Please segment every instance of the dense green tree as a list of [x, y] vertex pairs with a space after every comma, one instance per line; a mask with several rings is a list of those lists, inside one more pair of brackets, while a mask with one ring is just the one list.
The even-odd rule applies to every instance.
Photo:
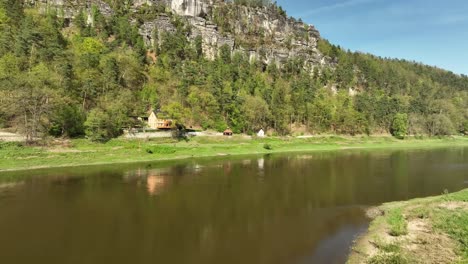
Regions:
[[129, 127], [130, 123], [128, 106], [126, 106], [124, 100], [127, 98], [117, 97], [118, 100], [101, 102], [100, 106], [92, 109], [89, 113], [84, 124], [86, 136], [93, 141], [97, 141], [104, 142], [121, 135], [124, 129]]
[[276, 131], [282, 135], [289, 133], [289, 127], [291, 116], [291, 107], [289, 103], [290, 101], [290, 97], [287, 83], [283, 80], [278, 80], [274, 85], [274, 89], [272, 94], [271, 111], [274, 124], [273, 124]]
[[433, 114], [428, 117], [427, 122], [427, 129], [430, 135], [439, 136], [451, 135], [455, 133], [455, 130], [452, 122], [446, 115], [442, 114]]
[[63, 104], [64, 105], [59, 105], [57, 110], [51, 115], [51, 124], [49, 129], [49, 133], [53, 136], [60, 137], [78, 137], [84, 135], [84, 128], [85, 116], [83, 112], [80, 108], [75, 105]]
[[391, 131], [392, 135], [396, 137], [396, 138], [403, 139], [408, 133], [408, 118], [407, 114], [403, 114], [399, 113], [397, 114], [396, 114], [393, 120], [392, 125]]
[[462, 131], [461, 131], [464, 135], [468, 135], [468, 120], [464, 121], [462, 128]]
[[[106, 17], [93, 5], [80, 11], [66, 30], [62, 19], [51, 10], [45, 14], [32, 10], [24, 11], [23, 1], [0, 0], [0, 126], [15, 126], [31, 139], [47, 135], [73, 137], [86, 134], [90, 139], [104, 141], [120, 135], [124, 129], [133, 125], [129, 116], [144, 116], [151, 110], [162, 110], [166, 116], [188, 126], [221, 131], [230, 126], [235, 132], [251, 133], [259, 129], [274, 129], [280, 135], [297, 132], [294, 127], [305, 127], [310, 133], [335, 133], [348, 134], [391, 133], [399, 137], [406, 135], [448, 135], [456, 133], [467, 133], [468, 115], [468, 77], [408, 61], [382, 58], [368, 54], [347, 51], [324, 40], [319, 41], [318, 48], [328, 59], [332, 66], [307, 68], [302, 58], [292, 58], [280, 63], [272, 61], [268, 65], [260, 59], [250, 58], [242, 52], [234, 52], [229, 45], [221, 46], [212, 61], [204, 57], [205, 43], [201, 35], [192, 40], [188, 37], [193, 33], [185, 18], [174, 15], [167, 16], [176, 30], [169, 32], [156, 30], [153, 34], [152, 46], [147, 48], [138, 31], [141, 23], [167, 10], [146, 6], [135, 12], [130, 9], [131, 1], [106, 0], [115, 11], [110, 17]], [[236, 46], [258, 50], [261, 57], [265, 55], [266, 38], [258, 40], [265, 33], [255, 25], [250, 25], [248, 36], [236, 35], [231, 22], [239, 13], [233, 12], [230, 5], [221, 5], [204, 16], [215, 21], [222, 33], [230, 32], [236, 36]], [[277, 5], [268, 1], [236, 1], [237, 4], [266, 8], [277, 12], [278, 16], [286, 16]], [[88, 13], [93, 20], [88, 22]]]
[[247, 95], [244, 100], [242, 111], [245, 115], [246, 127], [247, 132], [255, 132], [261, 129], [266, 130], [269, 126], [269, 122], [272, 117], [267, 103], [261, 98]]

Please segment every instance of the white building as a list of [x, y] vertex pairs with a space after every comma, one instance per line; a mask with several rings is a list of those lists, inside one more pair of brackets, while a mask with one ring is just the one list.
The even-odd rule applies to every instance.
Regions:
[[265, 133], [263, 129], [261, 129], [257, 134], [258, 137], [263, 137], [261, 138], [265, 137]]

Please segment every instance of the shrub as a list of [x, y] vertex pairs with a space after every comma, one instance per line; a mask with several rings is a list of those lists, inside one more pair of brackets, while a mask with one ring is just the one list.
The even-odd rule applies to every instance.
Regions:
[[407, 114], [402, 114], [398, 113], [400, 114], [396, 114], [393, 120], [391, 131], [392, 135], [400, 139], [404, 139], [408, 132], [408, 118]]
[[268, 150], [272, 150], [273, 148], [269, 143], [265, 143], [263, 146], [264, 149]]
[[463, 124], [462, 128], [462, 132], [464, 135], [468, 135], [468, 120], [466, 120]]
[[85, 123], [85, 128], [86, 135], [90, 140], [100, 142], [106, 142], [113, 138], [120, 136], [123, 132], [122, 127], [125, 122], [126, 117], [125, 114], [120, 111], [108, 110], [103, 110], [99, 108], [94, 108], [88, 115], [87, 119]]
[[172, 154], [176, 152], [177, 151], [176, 148], [168, 146], [150, 146], [145, 149], [145, 151], [149, 154]]
[[446, 115], [442, 114], [436, 114], [432, 115], [428, 118], [427, 123], [428, 130], [432, 136], [445, 136], [454, 134], [455, 129], [452, 122]]

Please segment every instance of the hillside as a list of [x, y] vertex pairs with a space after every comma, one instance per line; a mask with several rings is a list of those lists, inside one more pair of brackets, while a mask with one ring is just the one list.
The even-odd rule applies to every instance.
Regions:
[[468, 133], [468, 78], [440, 69], [402, 60], [385, 59], [366, 54], [349, 52], [322, 39], [315, 27], [288, 16], [282, 8], [267, 1], [159, 0], [107, 1], [93, 0], [0, 0], [0, 127], [14, 128], [31, 138], [50, 135], [57, 137], [79, 137], [85, 135], [94, 140], [106, 140], [120, 135], [125, 128], [139, 125], [136, 116], [145, 116], [151, 108], [160, 110], [160, 114], [173, 119], [186, 126], [220, 130], [230, 127], [236, 132], [250, 133], [262, 128], [281, 135], [296, 133], [324, 133], [355, 134], [392, 133], [400, 138], [406, 135], [444, 135]]

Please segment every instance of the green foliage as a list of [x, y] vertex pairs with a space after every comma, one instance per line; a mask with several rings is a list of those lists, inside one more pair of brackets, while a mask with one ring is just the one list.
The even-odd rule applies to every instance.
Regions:
[[462, 127], [462, 133], [465, 133], [463, 134], [468, 135], [468, 120], [465, 120]]
[[123, 105], [114, 103], [109, 103], [109, 105], [105, 105], [105, 108], [95, 108], [91, 110], [84, 124], [85, 128], [86, 135], [91, 141], [105, 142], [122, 134], [123, 128], [127, 126], [129, 122], [127, 115], [125, 114], [125, 110]]
[[172, 154], [176, 152], [177, 150], [176, 148], [168, 146], [163, 146], [163, 145], [161, 146], [150, 146], [145, 149], [146, 153], [151, 154]]
[[254, 7], [258, 7], [267, 6], [272, 4], [271, 0], [234, 0], [233, 2], [236, 4], [250, 6]]
[[427, 129], [431, 135], [440, 136], [451, 135], [455, 132], [454, 126], [450, 118], [443, 114], [433, 114], [428, 117], [427, 122]]
[[405, 264], [410, 263], [407, 258], [406, 258], [400, 254], [396, 253], [388, 253], [386, 254], [380, 254], [372, 257], [367, 263], [370, 264]]
[[85, 123], [86, 130], [86, 134], [89, 139], [93, 141], [105, 141], [111, 139], [114, 131], [114, 126], [109, 127], [109, 121], [108, 123], [109, 115], [100, 109], [93, 109], [88, 115], [87, 119]]
[[398, 236], [405, 235], [408, 233], [407, 228], [407, 223], [403, 215], [402, 216], [402, 212], [401, 208], [395, 208], [397, 209], [393, 209], [388, 212], [387, 223], [388, 223], [390, 228], [389, 233], [390, 235], [394, 236]]
[[269, 150], [273, 150], [273, 148], [271, 144], [267, 143], [266, 142], [263, 146], [264, 149]]
[[402, 114], [398, 113], [400, 114], [395, 115], [394, 120], [393, 118], [392, 128], [391, 132], [393, 136], [397, 137], [395, 138], [403, 139], [408, 133], [408, 118], [407, 114]]
[[440, 229], [447, 233], [459, 243], [461, 249], [463, 255], [464, 253], [465, 260], [468, 260], [468, 231], [466, 227], [468, 226], [468, 213], [461, 211], [459, 212], [451, 213], [443, 216], [437, 220], [436, 228]]
[[[296, 132], [295, 127], [305, 128], [312, 133], [367, 134], [392, 132], [396, 137], [408, 134], [441, 136], [468, 132], [468, 98], [468, 78], [435, 68], [400, 60], [389, 60], [367, 54], [348, 52], [323, 40], [318, 41], [318, 49], [335, 63], [335, 67], [306, 69], [302, 58], [290, 58], [279, 67], [275, 62], [265, 65], [239, 52], [233, 54], [230, 46], [222, 46], [214, 60], [205, 60], [201, 35], [192, 41], [187, 38], [191, 29], [182, 17], [170, 16], [175, 32], [154, 32], [153, 60], [147, 60], [147, 48], [138, 31], [142, 22], [166, 11], [162, 6], [142, 6], [136, 13], [130, 12], [130, 1], [106, 0], [116, 12], [110, 17], [105, 17], [96, 6], [80, 11], [73, 21], [71, 28], [63, 29], [64, 23], [53, 12], [43, 15], [32, 11], [24, 12], [21, 2], [1, 0], [0, 5], [0, 121], [3, 126], [16, 126], [30, 138], [51, 135], [59, 137], [79, 137], [85, 132], [93, 140], [104, 141], [120, 135], [122, 129], [132, 125], [128, 116], [144, 116], [151, 109], [160, 109], [170, 118], [188, 126], [221, 131], [231, 126], [235, 133], [252, 133], [261, 129], [274, 129], [279, 136]], [[221, 32], [233, 32], [232, 19], [239, 19], [237, 10], [243, 8], [236, 5], [220, 5], [205, 16], [217, 23]], [[264, 54], [262, 46], [267, 45], [260, 28], [245, 19], [239, 22], [247, 28], [246, 36], [235, 36], [240, 40], [235, 44], [257, 49]], [[279, 20], [286, 17], [284, 10], [269, 1], [235, 1], [236, 4], [277, 12]], [[88, 10], [94, 23], [86, 23]], [[301, 39], [308, 36], [286, 36]], [[349, 95], [349, 89], [356, 91], [355, 95]]]
[[366, 263], [373, 264], [401, 264], [412, 263], [408, 257], [403, 253], [400, 245], [393, 243], [386, 243], [378, 240], [375, 244], [378, 249], [380, 250], [379, 253], [370, 258]]
[[62, 105], [58, 111], [52, 116], [51, 125], [49, 132], [50, 135], [58, 137], [62, 136], [71, 137], [78, 137], [84, 135], [84, 128], [85, 116], [83, 112], [75, 105]]

